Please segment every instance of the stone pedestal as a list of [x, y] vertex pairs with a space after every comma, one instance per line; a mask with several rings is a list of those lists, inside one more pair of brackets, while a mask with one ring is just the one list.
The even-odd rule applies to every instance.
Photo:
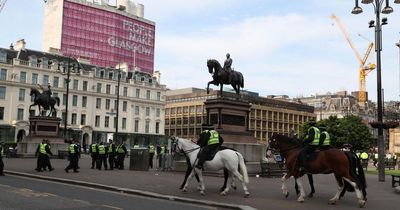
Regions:
[[257, 139], [253, 135], [253, 133], [248, 131], [248, 122], [251, 104], [249, 102], [239, 99], [228, 98], [220, 97], [221, 98], [207, 100], [204, 102], [207, 115], [207, 122], [215, 128], [223, 138], [225, 143], [243, 143], [252, 144], [257, 143]]
[[59, 134], [59, 127], [61, 119], [55, 117], [35, 116], [31, 116], [29, 119], [30, 123], [28, 136], [20, 142], [18, 144], [18, 156], [23, 157], [34, 157], [37, 148], [39, 143], [41, 143], [43, 139], [49, 140], [51, 151], [54, 155], [58, 155], [60, 151], [60, 153], [65, 153], [68, 149], [68, 144], [65, 143], [63, 138]]

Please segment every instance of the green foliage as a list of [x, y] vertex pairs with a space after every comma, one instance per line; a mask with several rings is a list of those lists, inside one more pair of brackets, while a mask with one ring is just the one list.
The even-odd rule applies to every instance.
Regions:
[[[331, 143], [332, 147], [341, 148], [344, 146], [342, 145], [348, 143], [352, 145], [354, 150], [361, 150], [370, 148], [372, 145], [372, 136], [368, 127], [368, 126], [363, 123], [361, 117], [350, 115], [343, 118], [339, 119], [335, 116], [331, 116], [327, 119], [322, 120], [317, 123], [316, 127], [324, 127], [330, 135], [331, 139]], [[304, 139], [310, 126], [307, 122], [300, 130], [300, 138]]]

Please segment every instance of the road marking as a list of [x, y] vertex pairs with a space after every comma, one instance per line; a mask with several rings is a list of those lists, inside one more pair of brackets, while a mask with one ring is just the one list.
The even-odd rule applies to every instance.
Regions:
[[78, 199], [73, 199], [74, 201], [86, 204], [92, 204], [88, 201]]
[[109, 208], [121, 210], [123, 210], [123, 208], [116, 207], [103, 204], [102, 206]]
[[12, 186], [0, 184], [0, 187], [12, 188], [10, 187]]

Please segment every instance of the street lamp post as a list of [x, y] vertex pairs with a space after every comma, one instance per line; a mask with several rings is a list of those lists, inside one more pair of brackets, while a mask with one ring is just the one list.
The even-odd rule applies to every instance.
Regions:
[[395, 43], [395, 44], [399, 49], [399, 97], [400, 95], [400, 39], [399, 42]]
[[[378, 145], [378, 158], [379, 166], [378, 164], [379, 177], [379, 181], [385, 181], [385, 174], [384, 170], [385, 168], [384, 164], [385, 148], [383, 134], [383, 111], [381, 75], [381, 62], [382, 40], [382, 25], [387, 25], [387, 18], [380, 18], [381, 13], [385, 14], [389, 14], [393, 12], [393, 8], [389, 6], [389, 0], [361, 0], [361, 3], [366, 4], [373, 4], [374, 8], [375, 17], [375, 21], [369, 21], [369, 28], [375, 27], [375, 49], [377, 57], [377, 106], [378, 130], [378, 139], [377, 137]], [[358, 0], [355, 0], [355, 6], [351, 13], [355, 14], [359, 14], [363, 12], [362, 8], [359, 7]], [[400, 0], [395, 0], [394, 3], [399, 4]], [[383, 8], [381, 7], [385, 1], [385, 7]]]
[[115, 132], [114, 141], [115, 143], [118, 139], [118, 130], [119, 122], [118, 124], [119, 118], [119, 103], [120, 97], [119, 99], [120, 91], [120, 84], [121, 74], [120, 63], [118, 67], [117, 84], [117, 89], [116, 94], [117, 92], [116, 110], [116, 114], [115, 127], [116, 125]]

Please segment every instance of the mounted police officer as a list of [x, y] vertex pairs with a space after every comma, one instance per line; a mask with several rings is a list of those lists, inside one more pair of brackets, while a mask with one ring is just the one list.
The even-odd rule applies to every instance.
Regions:
[[307, 156], [311, 153], [318, 147], [320, 140], [320, 130], [317, 126], [316, 128], [316, 122], [314, 121], [309, 121], [309, 125], [311, 126], [308, 130], [307, 135], [303, 142], [303, 148], [300, 152], [299, 156], [300, 166], [300, 171], [304, 171], [304, 168], [307, 164]]
[[321, 150], [325, 150], [330, 148], [330, 144], [331, 140], [330, 134], [328, 133], [324, 127], [321, 127], [319, 128], [321, 132], [320, 136], [319, 143], [318, 145]]
[[213, 126], [211, 126], [207, 124], [202, 124], [202, 128], [203, 130], [197, 143], [200, 147], [201, 148], [198, 154], [198, 162], [196, 166], [197, 168], [201, 169], [206, 159], [210, 157], [211, 155], [216, 153], [220, 146], [223, 142], [222, 138], [216, 130], [214, 130]]

